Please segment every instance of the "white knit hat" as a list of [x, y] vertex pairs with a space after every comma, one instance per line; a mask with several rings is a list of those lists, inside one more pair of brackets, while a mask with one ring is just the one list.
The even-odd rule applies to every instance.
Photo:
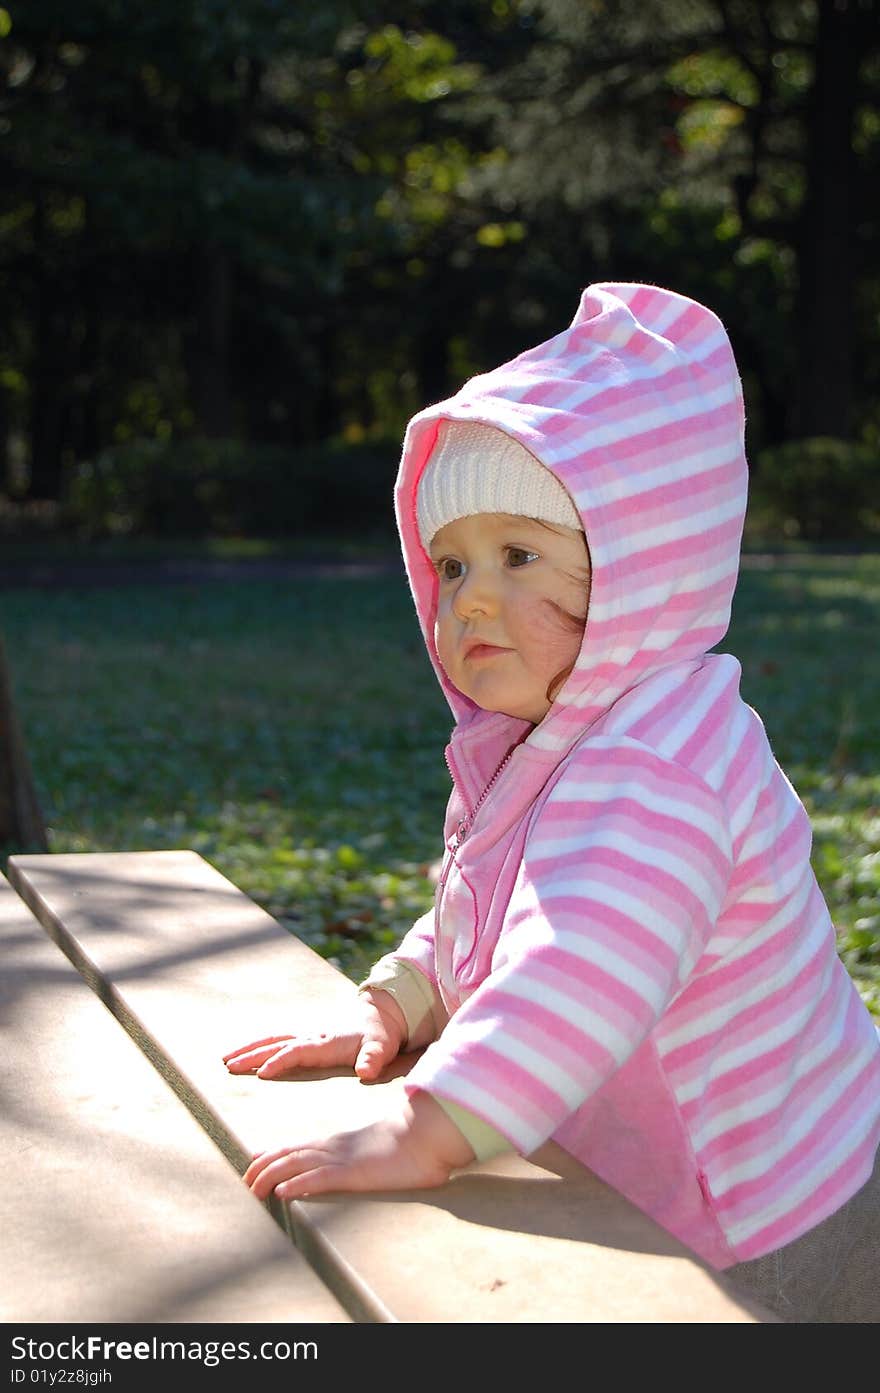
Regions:
[[500, 513], [522, 516], [581, 530], [583, 523], [568, 492], [550, 471], [514, 438], [499, 429], [479, 423], [442, 420], [437, 440], [417, 490], [417, 519], [421, 540], [426, 549], [438, 530], [455, 519], [480, 513]]

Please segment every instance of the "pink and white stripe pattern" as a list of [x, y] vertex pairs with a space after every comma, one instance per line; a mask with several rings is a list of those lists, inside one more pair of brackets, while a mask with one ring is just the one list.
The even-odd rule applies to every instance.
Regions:
[[459, 850], [449, 852], [435, 921], [421, 920], [397, 951], [436, 984], [453, 1019], [409, 1075], [409, 1083], [470, 1109], [527, 1154], [551, 1135], [718, 1267], [759, 1255], [794, 1239], [841, 1205], [869, 1176], [880, 1137], [880, 1044], [874, 1026], [836, 954], [834, 929], [809, 865], [810, 831], [804, 808], [774, 760], [759, 718], [741, 701], [736, 660], [706, 653], [727, 632], [746, 497], [742, 394], [731, 347], [718, 318], [691, 300], [656, 287], [608, 284], [588, 288], [569, 330], [465, 385], [454, 398], [419, 414], [407, 432], [396, 498], [405, 559], [427, 647], [456, 719], [449, 754], [455, 778], [446, 835], [524, 729], [523, 722], [482, 712], [447, 682], [432, 644], [437, 581], [414, 526], [416, 487], [443, 418], [480, 420], [516, 435], [567, 486], [583, 518], [594, 570], [589, 615], [578, 663], [546, 718], [517, 749]]

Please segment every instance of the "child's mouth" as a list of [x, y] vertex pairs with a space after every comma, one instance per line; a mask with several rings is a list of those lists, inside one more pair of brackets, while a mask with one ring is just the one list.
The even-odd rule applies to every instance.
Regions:
[[511, 650], [494, 645], [484, 644], [477, 644], [469, 649], [465, 655], [467, 660], [478, 660], [489, 659], [510, 652]]

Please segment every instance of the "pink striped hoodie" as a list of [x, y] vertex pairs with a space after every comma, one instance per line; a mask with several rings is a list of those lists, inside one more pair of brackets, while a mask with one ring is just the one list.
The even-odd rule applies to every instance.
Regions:
[[[834, 928], [809, 864], [811, 833], [805, 810], [773, 757], [762, 724], [739, 695], [740, 666], [733, 657], [707, 653], [726, 633], [736, 578], [747, 487], [741, 386], [727, 335], [717, 317], [688, 298], [652, 286], [606, 283], [586, 289], [571, 327], [415, 416], [407, 431], [395, 498], [405, 560], [425, 642], [456, 721], [446, 755], [454, 784], [445, 823], [447, 849], [434, 911], [416, 923], [394, 956], [426, 975], [452, 1019], [415, 1065], [406, 1083], [469, 1110], [527, 1154], [551, 1137], [717, 1268], [755, 1257], [795, 1239], [843, 1204], [869, 1177], [880, 1137], [880, 1044], [874, 1025], [836, 953]], [[539, 726], [479, 709], [448, 682], [432, 640], [438, 578], [418, 538], [415, 492], [443, 419], [483, 422], [513, 435], [564, 483], [582, 515], [594, 569], [588, 619], [577, 665]], [[515, 747], [460, 846], [455, 832], [510, 748]]]

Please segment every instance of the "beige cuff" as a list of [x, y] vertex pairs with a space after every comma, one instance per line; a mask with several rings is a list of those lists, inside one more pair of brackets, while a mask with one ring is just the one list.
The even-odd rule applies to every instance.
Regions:
[[391, 955], [386, 955], [373, 966], [367, 978], [359, 986], [358, 991], [373, 988], [387, 992], [401, 1009], [407, 1024], [408, 1043], [418, 1038], [419, 1045], [426, 1044], [438, 1037], [448, 1019], [438, 994], [426, 976], [412, 965]]
[[498, 1132], [475, 1114], [448, 1100], [431, 1093], [431, 1097], [437, 1102], [465, 1138], [474, 1151], [476, 1160], [483, 1161], [514, 1149], [508, 1139]]

